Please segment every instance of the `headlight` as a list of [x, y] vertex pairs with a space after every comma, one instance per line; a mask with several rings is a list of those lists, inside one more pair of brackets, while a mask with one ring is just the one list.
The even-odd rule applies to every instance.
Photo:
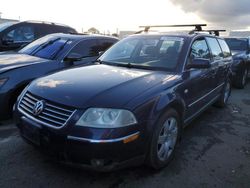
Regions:
[[0, 87], [4, 85], [7, 81], [9, 79], [5, 78], [1, 78], [3, 79], [0, 79]]
[[130, 111], [126, 110], [119, 109], [99, 108], [89, 108], [88, 111], [87, 109], [75, 125], [81, 126], [99, 128], [114, 128], [123, 127], [137, 123], [135, 116]]

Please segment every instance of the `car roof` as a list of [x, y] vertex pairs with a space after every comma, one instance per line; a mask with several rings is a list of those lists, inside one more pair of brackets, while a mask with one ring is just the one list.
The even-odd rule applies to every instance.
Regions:
[[52, 22], [44, 21], [29, 20], [25, 21], [19, 22], [17, 23], [25, 23], [40, 24], [51, 25], [55, 26], [66, 27], [71, 27], [69, 26], [64, 24]]

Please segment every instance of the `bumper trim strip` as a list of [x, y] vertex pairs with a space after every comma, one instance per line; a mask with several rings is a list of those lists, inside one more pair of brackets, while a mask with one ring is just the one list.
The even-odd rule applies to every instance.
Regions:
[[67, 136], [67, 139], [71, 140], [80, 141], [92, 143], [109, 143], [122, 141], [129, 138], [134, 136], [139, 135], [140, 132], [139, 131], [135, 133], [127, 136], [113, 139], [106, 139], [102, 140], [92, 139], [80, 137], [70, 136], [71, 135]]

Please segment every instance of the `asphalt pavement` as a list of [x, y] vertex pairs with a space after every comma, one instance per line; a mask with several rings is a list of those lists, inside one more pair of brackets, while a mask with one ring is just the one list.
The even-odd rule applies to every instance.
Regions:
[[211, 107], [206, 111], [196, 120], [189, 125], [184, 131], [182, 141], [173, 160], [168, 166], [160, 171], [154, 171], [144, 166], [130, 168], [108, 173], [100, 173], [77, 169], [61, 165], [55, 162], [45, 155], [23, 141], [20, 137], [17, 130], [11, 120], [0, 122], [0, 188], [11, 187], [78, 187], [101, 187], [105, 188], [126, 187], [132, 188], [135, 187], [152, 188], [173, 187], [177, 188], [216, 187], [231, 188], [229, 187], [250, 188], [250, 83], [247, 88], [243, 90], [234, 89], [228, 106], [222, 109]]

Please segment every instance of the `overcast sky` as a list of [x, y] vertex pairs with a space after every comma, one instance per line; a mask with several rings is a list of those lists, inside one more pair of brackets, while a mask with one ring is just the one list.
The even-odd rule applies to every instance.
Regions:
[[26, 20], [37, 20], [50, 21], [62, 23], [69, 25], [75, 28], [79, 31], [83, 30], [85, 31], [91, 27], [95, 27], [102, 32], [105, 31], [115, 32], [117, 27], [120, 30], [138, 30], [138, 25], [157, 24], [179, 24], [202, 23], [207, 23], [213, 26], [228, 27], [235, 29], [242, 29], [250, 25], [250, 0], [167, 0], [66, 0], [37, 0], [1, 0], [1, 5], [0, 10], [3, 18], [8, 18]]

